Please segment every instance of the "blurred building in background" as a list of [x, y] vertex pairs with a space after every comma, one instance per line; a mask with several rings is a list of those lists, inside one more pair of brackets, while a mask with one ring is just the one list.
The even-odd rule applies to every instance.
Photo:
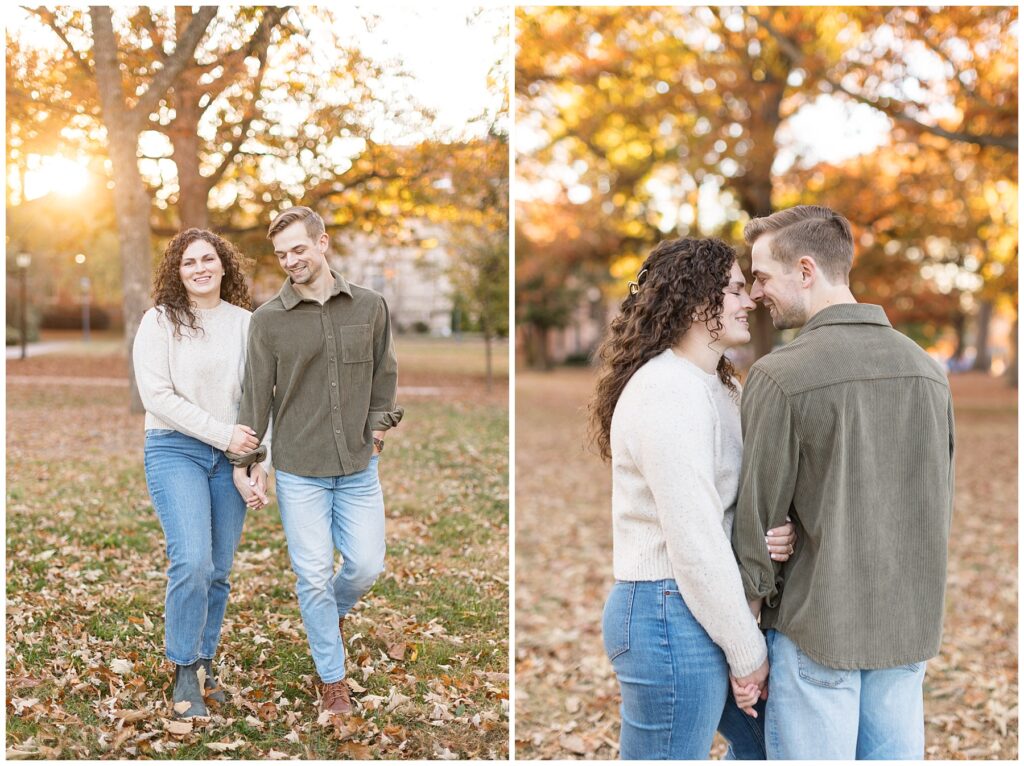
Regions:
[[426, 333], [438, 336], [451, 335], [454, 309], [453, 290], [447, 275], [452, 260], [445, 228], [425, 222], [417, 222], [410, 225], [411, 236], [403, 243], [389, 242], [378, 236], [357, 231], [342, 232], [335, 237], [333, 264], [349, 281], [381, 293], [387, 301], [395, 331]]

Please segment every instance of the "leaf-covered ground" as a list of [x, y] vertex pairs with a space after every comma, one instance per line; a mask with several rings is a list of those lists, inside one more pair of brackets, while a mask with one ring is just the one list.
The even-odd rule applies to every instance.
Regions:
[[[619, 692], [600, 640], [600, 613], [611, 582], [610, 469], [584, 446], [585, 407], [594, 381], [588, 370], [517, 374], [516, 429], [516, 757], [529, 759], [617, 757]], [[1003, 382], [974, 374], [953, 377], [958, 439], [956, 503], [951, 539], [944, 639], [940, 655], [929, 662], [925, 685], [926, 753], [928, 759], [1016, 759], [1018, 755], [1017, 600], [1017, 393]], [[721, 757], [725, 748], [718, 739], [712, 756]]]
[[481, 381], [483, 351], [479, 343], [399, 341], [406, 419], [390, 439], [380, 467], [387, 506], [388, 569], [347, 622], [348, 674], [357, 710], [350, 718], [327, 720], [317, 714], [313, 667], [294, 593], [294, 583], [276, 505], [249, 514], [236, 560], [218, 664], [229, 698], [206, 725], [186, 731], [168, 720], [172, 665], [163, 657], [163, 604], [166, 564], [162, 534], [148, 497], [142, 467], [143, 417], [127, 413], [124, 362], [114, 344], [7, 364], [7, 758], [335, 759], [340, 758], [494, 759], [508, 757], [508, 417], [506, 384], [487, 394]]

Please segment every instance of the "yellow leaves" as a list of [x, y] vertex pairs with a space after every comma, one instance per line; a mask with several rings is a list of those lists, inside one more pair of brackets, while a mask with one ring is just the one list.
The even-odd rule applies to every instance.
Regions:
[[609, 273], [617, 280], [633, 280], [641, 267], [643, 260], [641, 257], [634, 254], [630, 254], [616, 259], [612, 263], [609, 269]]

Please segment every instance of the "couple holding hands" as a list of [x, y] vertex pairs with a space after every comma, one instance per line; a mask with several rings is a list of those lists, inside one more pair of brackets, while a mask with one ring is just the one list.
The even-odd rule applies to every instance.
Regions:
[[[145, 410], [145, 473], [150, 494], [165, 535], [169, 564], [165, 608], [165, 653], [175, 667], [173, 692], [174, 716], [185, 718], [207, 717], [209, 701], [227, 702], [213, 666], [230, 589], [229, 576], [247, 512], [267, 504], [267, 470], [271, 421], [277, 497], [309, 646], [320, 680], [320, 706], [325, 712], [345, 714], [353, 710], [345, 680], [344, 618], [384, 569], [384, 503], [377, 469], [385, 431], [399, 424], [404, 410], [396, 405], [397, 366], [387, 305], [380, 294], [348, 282], [327, 263], [329, 240], [322, 218], [308, 207], [292, 207], [275, 216], [267, 233], [287, 278], [276, 296], [251, 314], [252, 302], [242, 271], [244, 258], [232, 244], [213, 232], [193, 228], [180, 232], [167, 246], [155, 280], [155, 306], [144, 315], [133, 345], [133, 367]], [[342, 553], [343, 565], [335, 572], [335, 550]]]
[[[604, 644], [622, 692], [620, 755], [623, 759], [707, 759], [717, 729], [729, 743], [728, 759], [922, 759], [924, 755], [923, 682], [926, 661], [939, 652], [953, 489], [954, 424], [950, 391], [944, 370], [911, 340], [893, 329], [880, 306], [858, 303], [848, 287], [854, 247], [849, 221], [827, 207], [799, 206], [748, 222], [743, 237], [752, 247], [752, 285], [749, 294], [733, 248], [715, 239], [684, 239], [661, 242], [648, 256], [599, 352], [601, 372], [590, 410], [595, 443], [611, 465], [615, 581], [602, 614]], [[794, 341], [755, 362], [741, 390], [726, 351], [750, 342], [747, 314], [758, 301], [767, 306], [776, 329], [802, 328]]]

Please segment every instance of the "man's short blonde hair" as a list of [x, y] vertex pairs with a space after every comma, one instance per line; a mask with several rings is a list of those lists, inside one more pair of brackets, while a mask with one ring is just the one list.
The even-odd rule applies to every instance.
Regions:
[[824, 206], [801, 205], [751, 220], [745, 227], [743, 233], [746, 243], [752, 245], [763, 235], [772, 234], [771, 252], [774, 259], [791, 268], [802, 255], [812, 256], [827, 278], [834, 283], [848, 283], [854, 254], [853, 238], [850, 223], [845, 217]]
[[271, 239], [278, 233], [292, 224], [299, 221], [303, 222], [306, 230], [312, 240], [316, 241], [326, 231], [324, 222], [320, 215], [310, 208], [303, 206], [294, 206], [283, 211], [274, 218], [268, 229], [267, 238]]

